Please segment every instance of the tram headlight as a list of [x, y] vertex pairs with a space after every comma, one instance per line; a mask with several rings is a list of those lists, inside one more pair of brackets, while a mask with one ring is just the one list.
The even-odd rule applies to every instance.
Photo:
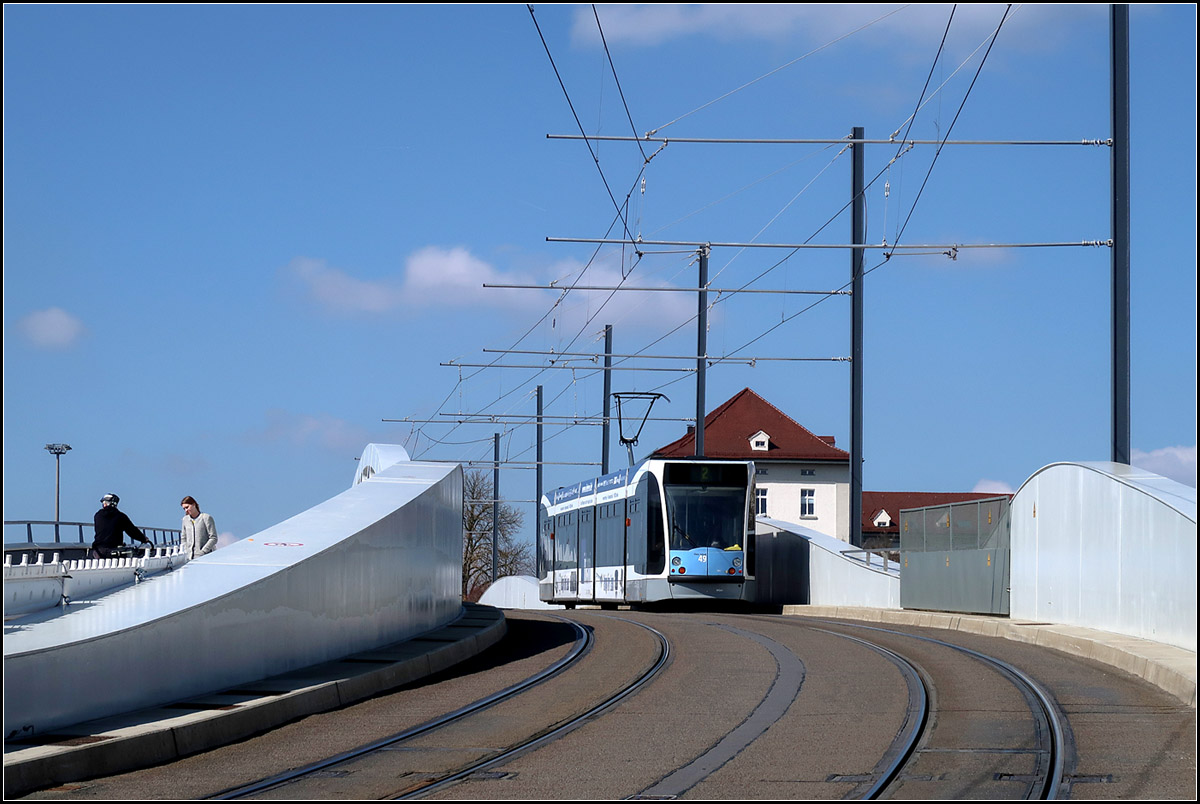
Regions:
[[682, 561], [680, 557], [676, 556], [671, 559], [671, 565], [677, 567], [681, 565]]

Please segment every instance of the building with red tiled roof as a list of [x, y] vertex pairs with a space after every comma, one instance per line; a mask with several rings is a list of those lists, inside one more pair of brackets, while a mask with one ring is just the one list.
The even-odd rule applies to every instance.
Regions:
[[[836, 447], [834, 437], [815, 435], [750, 389], [746, 388], [705, 416], [704, 446], [706, 458], [755, 461], [757, 513], [801, 524], [844, 541], [849, 541], [849, 453]], [[653, 452], [651, 458], [689, 458], [695, 455], [695, 428], [689, 427], [689, 432], [679, 439]]]
[[985, 493], [973, 492], [967, 493], [945, 492], [886, 492], [864, 491], [862, 499], [862, 530], [864, 547], [898, 547], [900, 535], [900, 511], [905, 510], [1005, 496], [1011, 498], [1012, 494]]

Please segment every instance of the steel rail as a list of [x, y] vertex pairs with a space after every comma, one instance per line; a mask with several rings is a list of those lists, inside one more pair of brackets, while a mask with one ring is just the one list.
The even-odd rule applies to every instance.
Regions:
[[205, 798], [216, 800], [227, 800], [244, 798], [285, 785], [298, 779], [428, 733], [449, 724], [486, 709], [557, 676], [588, 654], [594, 645], [592, 630], [566, 618], [550, 615], [571, 625], [576, 631], [577, 637], [571, 651], [552, 665], [513, 685], [442, 716], [392, 735], [322, 760], [248, 784], [227, 789]]
[[473, 774], [507, 762], [529, 751], [534, 750], [567, 734], [637, 692], [652, 680], [667, 666], [671, 657], [669, 640], [659, 631], [647, 625], [631, 620], [622, 620], [639, 626], [649, 631], [660, 640], [660, 654], [658, 660], [639, 677], [605, 700], [583, 713], [542, 734], [528, 739], [497, 754], [416, 788], [391, 797], [390, 800], [406, 800], [442, 790]]
[[755, 642], [768, 651], [775, 663], [775, 675], [763, 698], [750, 714], [708, 749], [685, 764], [666, 774], [654, 784], [631, 796], [631, 800], [665, 800], [679, 798], [716, 773], [785, 716], [791, 705], [801, 693], [806, 675], [804, 663], [790, 648], [762, 634], [720, 623], [707, 623]]
[[1036, 681], [1014, 666], [999, 659], [965, 647], [937, 639], [884, 628], [835, 621], [817, 620], [828, 625], [892, 634], [943, 646], [962, 653], [991, 666], [1009, 679], [1033, 705], [1030, 712], [1045, 725], [1047, 763], [1049, 767], [1040, 786], [1035, 789], [1039, 800], [1051, 800], [1058, 797], [1065, 770], [1067, 737], [1065, 728], [1050, 695]]
[[906, 657], [888, 648], [854, 636], [824, 629], [816, 628], [815, 630], [859, 643], [882, 655], [894, 664], [904, 678], [909, 691], [909, 705], [904, 726], [874, 770], [876, 779], [859, 795], [851, 793], [853, 797], [869, 800], [879, 798], [885, 788], [897, 778], [903, 768], [910, 760], [918, 745], [924, 737], [929, 724], [930, 706], [928, 690], [931, 685], [922, 669]]

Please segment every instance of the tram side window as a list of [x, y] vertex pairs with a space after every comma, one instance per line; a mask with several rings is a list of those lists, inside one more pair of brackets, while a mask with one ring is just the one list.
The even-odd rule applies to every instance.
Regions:
[[576, 512], [572, 511], [558, 515], [555, 519], [555, 555], [553, 567], [557, 570], [568, 570], [577, 568], [577, 539], [578, 533], [576, 517]]

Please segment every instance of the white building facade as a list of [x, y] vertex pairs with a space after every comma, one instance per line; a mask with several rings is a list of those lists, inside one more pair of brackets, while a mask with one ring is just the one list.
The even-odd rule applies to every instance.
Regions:
[[756, 514], [804, 525], [824, 534], [849, 543], [850, 537], [850, 500], [848, 468], [813, 463], [758, 460], [756, 464]]

